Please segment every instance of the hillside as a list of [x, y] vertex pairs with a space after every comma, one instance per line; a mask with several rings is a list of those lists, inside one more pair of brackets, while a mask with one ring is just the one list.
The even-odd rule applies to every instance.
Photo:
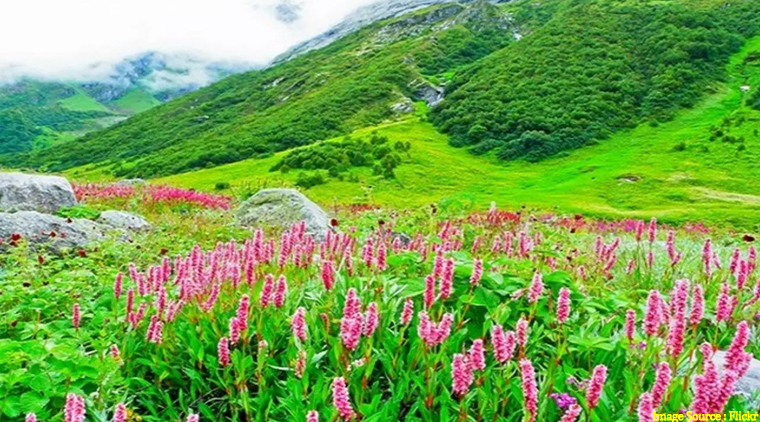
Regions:
[[[698, 221], [757, 229], [760, 218], [760, 172], [755, 164], [760, 158], [760, 111], [751, 107], [751, 94], [742, 92], [741, 86], [760, 87], [760, 37], [755, 37], [729, 61], [726, 83], [715, 87], [716, 92], [708, 96], [692, 109], [676, 113], [672, 120], [655, 126], [646, 124], [614, 134], [604, 142], [536, 163], [514, 162], [506, 165], [495, 157], [463, 154], [429, 123], [414, 118], [354, 132], [353, 138], [370, 138], [374, 132], [391, 140], [411, 142], [409, 154], [395, 170], [395, 180], [373, 175], [369, 167], [352, 167], [342, 181], [325, 175], [326, 183], [309, 188], [306, 192], [321, 203], [367, 203], [386, 206], [420, 207], [435, 203], [445, 207], [487, 207], [491, 200], [504, 209], [517, 209], [524, 205], [548, 211], [575, 212], [610, 218], [641, 218], [655, 215], [663, 221], [675, 223]], [[218, 185], [231, 184], [225, 191], [244, 195], [261, 187], [295, 185], [302, 174], [315, 174], [316, 170], [292, 170], [286, 174], [268, 171], [287, 153], [280, 153], [265, 159], [255, 159], [160, 179], [155, 181], [210, 191]], [[79, 168], [70, 173], [73, 177], [100, 179], [102, 169]]]
[[[266, 69], [234, 76], [113, 127], [59, 147], [55, 147], [13, 160], [29, 166], [55, 171], [96, 163], [118, 177], [154, 177], [180, 173], [258, 157], [342, 135], [396, 118], [412, 110], [411, 101], [426, 100], [433, 108], [430, 116], [439, 131], [449, 134], [452, 145], [468, 147], [473, 154], [495, 153], [499, 158], [536, 160], [604, 140], [614, 133], [646, 121], [667, 121], [679, 110], [693, 106], [725, 78], [725, 64], [749, 36], [758, 32], [760, 4], [744, 0], [726, 6], [719, 0], [693, 2], [556, 0], [539, 3], [525, 1], [497, 5], [484, 1], [440, 4], [374, 23], [323, 47]], [[440, 102], [445, 85], [446, 98]]]
[[31, 166], [59, 170], [91, 163], [112, 166], [114, 175], [147, 177], [171, 174], [267, 155], [282, 150], [345, 134], [360, 128], [377, 124], [410, 111], [411, 100], [424, 100], [433, 105], [440, 100], [440, 84], [453, 72], [497, 50], [513, 41], [517, 29], [509, 13], [487, 2], [477, 2], [466, 5], [442, 4], [371, 25], [326, 47], [264, 70], [235, 75], [199, 91], [137, 116], [111, 129], [84, 137], [61, 148], [52, 148], [33, 155], [23, 161]]
[[57, 148], [60, 143], [74, 139], [86, 133], [102, 129], [185, 93], [190, 92], [241, 69], [229, 64], [201, 64], [188, 57], [159, 54], [154, 52], [141, 55], [116, 64], [110, 74], [90, 81], [52, 81], [27, 78], [10, 83], [0, 84], [0, 154], [24, 152], [52, 146]]
[[757, 148], [758, 38], [747, 38], [758, 30], [757, 2], [738, 2], [727, 6], [712, 0], [687, 3], [579, 1], [558, 0], [545, 2], [439, 4], [372, 24], [333, 43], [267, 69], [237, 75], [136, 116], [112, 128], [22, 158], [23, 164], [66, 173], [78, 179], [145, 177], [193, 188], [228, 190], [244, 196], [262, 186], [297, 185], [322, 202], [361, 203], [419, 206], [435, 202], [483, 205], [491, 200], [508, 207], [526, 206], [608, 216], [647, 216], [654, 214], [669, 221], [706, 220], [743, 226], [754, 225], [758, 203], [754, 162]]

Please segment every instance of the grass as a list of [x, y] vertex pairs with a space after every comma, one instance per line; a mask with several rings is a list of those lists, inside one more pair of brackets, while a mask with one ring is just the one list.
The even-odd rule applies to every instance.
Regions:
[[125, 95], [113, 102], [113, 105], [118, 108], [128, 111], [131, 113], [138, 113], [150, 109], [162, 103], [147, 92], [140, 89], [135, 88], [128, 91]]
[[60, 102], [61, 107], [74, 111], [104, 111], [106, 112], [111, 111], [105, 106], [86, 94], [78, 88], [75, 95], [62, 100]]
[[[645, 125], [620, 133], [596, 145], [538, 163], [514, 162], [505, 165], [490, 157], [475, 157], [449, 145], [446, 136], [438, 133], [432, 125], [417, 118], [359, 130], [353, 136], [366, 136], [375, 130], [393, 141], [402, 140], [412, 142], [411, 157], [397, 169], [395, 182], [373, 177], [368, 170], [355, 171], [361, 183], [342, 182], [331, 178], [329, 183], [309, 189], [307, 194], [323, 204], [361, 202], [404, 207], [419, 207], [435, 202], [452, 202], [484, 208], [493, 200], [501, 207], [515, 208], [523, 205], [549, 210], [556, 208], [564, 212], [578, 212], [607, 217], [644, 217], [655, 215], [666, 221], [677, 222], [702, 220], [715, 224], [727, 224], [746, 228], [755, 227], [760, 214], [760, 182], [760, 172], [754, 164], [760, 157], [760, 139], [753, 133], [759, 126], [760, 112], [744, 107], [744, 96], [739, 89], [740, 85], [760, 86], [760, 68], [742, 62], [751, 51], [760, 51], [760, 36], [749, 41], [742, 51], [733, 57], [729, 66], [730, 79], [695, 108], [682, 112], [674, 119], [656, 127]], [[297, 177], [297, 170], [285, 175], [267, 171], [279, 160], [280, 154], [266, 159], [250, 160], [160, 179], [155, 181], [211, 191], [218, 182], [257, 187], [291, 185]], [[738, 145], [709, 140], [711, 126], [719, 127], [727, 116], [734, 120], [731, 136], [744, 137], [746, 150], [738, 151]], [[672, 149], [683, 141], [685, 151], [676, 152]], [[735, 122], [743, 115], [744, 123], [737, 127]]]

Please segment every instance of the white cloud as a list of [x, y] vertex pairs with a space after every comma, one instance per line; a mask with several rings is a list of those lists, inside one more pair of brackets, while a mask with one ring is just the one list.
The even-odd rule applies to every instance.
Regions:
[[[264, 64], [293, 45], [319, 34], [340, 21], [347, 14], [373, 0], [0, 0], [0, 83], [24, 76], [61, 80], [90, 80], [104, 77], [112, 71], [113, 64], [148, 51], [190, 56], [203, 61]], [[298, 19], [289, 23], [279, 20], [277, 6], [283, 4], [297, 5]]]

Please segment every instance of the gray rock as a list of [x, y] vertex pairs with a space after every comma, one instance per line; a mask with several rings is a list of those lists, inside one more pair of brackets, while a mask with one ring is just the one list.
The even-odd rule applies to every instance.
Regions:
[[306, 222], [306, 232], [314, 237], [318, 241], [323, 241], [330, 227], [329, 218], [325, 211], [298, 191], [293, 189], [262, 189], [242, 204], [236, 212], [236, 216], [238, 224], [245, 227], [272, 227], [284, 229], [295, 223], [302, 221]]
[[411, 113], [415, 111], [415, 108], [413, 103], [410, 99], [405, 97], [403, 100], [391, 106], [391, 110], [396, 113], [403, 114], [407, 113]]
[[411, 242], [412, 242], [412, 238], [408, 235], [402, 232], [392, 232], [391, 235], [391, 241], [395, 241], [393, 240], [398, 239], [403, 247], [408, 247]]
[[122, 211], [109, 210], [101, 213], [98, 222], [108, 226], [120, 229], [134, 231], [143, 231], [150, 230], [151, 224], [142, 217], [142, 216]]
[[[735, 394], [744, 396], [747, 400], [753, 400], [757, 403], [760, 393], [760, 361], [756, 359], [752, 359], [748, 372], [736, 383]], [[713, 356], [713, 362], [718, 370], [722, 373], [726, 360], [726, 351], [717, 351]]]
[[[362, 7], [353, 12], [337, 25], [320, 35], [295, 46], [274, 59], [274, 64], [290, 60], [313, 50], [321, 48], [341, 38], [377, 21], [400, 16], [433, 5], [445, 3], [459, 3], [464, 4], [476, 2], [474, 0], [382, 0]], [[490, 3], [505, 3], [511, 0], [486, 0]]]
[[134, 179], [125, 179], [115, 182], [116, 185], [121, 186], [140, 186], [145, 185], [148, 183], [143, 179], [136, 178]]
[[0, 173], [0, 211], [37, 211], [49, 213], [55, 213], [61, 207], [76, 205], [77, 201], [71, 185], [66, 179], [56, 176], [46, 176], [17, 173]]
[[105, 239], [107, 231], [114, 229], [87, 219], [67, 219], [34, 211], [23, 211], [14, 213], [0, 213], [0, 238], [8, 239], [14, 234], [18, 234], [32, 245], [48, 244], [52, 250], [58, 252], [64, 248], [81, 248], [98, 241]]
[[444, 99], [444, 94], [445, 92], [443, 87], [437, 87], [424, 80], [415, 80], [409, 84], [409, 87], [414, 90], [414, 99], [425, 101], [431, 108], [437, 105]]

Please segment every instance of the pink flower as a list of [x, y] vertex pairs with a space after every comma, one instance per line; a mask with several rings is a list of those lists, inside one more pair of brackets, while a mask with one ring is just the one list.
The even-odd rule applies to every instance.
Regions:
[[452, 363], [452, 389], [455, 394], [459, 396], [462, 396], [466, 394], [474, 380], [472, 368], [468, 362], [467, 357], [460, 353], [454, 355]]
[[377, 258], [376, 256], [377, 267], [380, 271], [384, 271], [387, 267], [387, 260], [386, 262], [387, 254], [387, 250], [384, 242], [381, 242], [377, 249]]
[[597, 365], [594, 369], [592, 375], [586, 394], [586, 399], [589, 409], [592, 409], [598, 405], [599, 398], [601, 397], [602, 392], [607, 376], [607, 367], [603, 365]]
[[378, 310], [376, 302], [371, 302], [368, 306], [366, 313], [365, 320], [364, 332], [365, 336], [370, 337], [373, 335], [378, 326], [379, 320]]
[[516, 344], [516, 337], [514, 332], [510, 331], [505, 333], [500, 325], [496, 324], [492, 330], [492, 342], [494, 350], [495, 359], [502, 364], [512, 358]]
[[636, 314], [634, 310], [627, 310], [626, 315], [625, 332], [629, 342], [632, 342], [634, 337], [635, 331], [636, 318]]
[[543, 293], [544, 287], [542, 279], [542, 276], [540, 272], [536, 271], [534, 274], [532, 282], [529, 289], [528, 301], [532, 304], [537, 302]]
[[372, 238], [368, 238], [365, 244], [362, 249], [362, 258], [367, 268], [371, 268], [373, 260], [373, 253], [374, 253], [373, 249]]
[[648, 393], [643, 393], [640, 397], [638, 409], [638, 422], [654, 422], [654, 411], [655, 407], [653, 404], [652, 394]]
[[126, 422], [127, 414], [126, 405], [125, 407], [124, 403], [120, 403], [116, 406], [114, 415], [113, 422]]
[[740, 258], [740, 253], [741, 253], [739, 248], [735, 248], [731, 256], [729, 263], [729, 272], [732, 274], [736, 274], [736, 270], [737, 270]]
[[484, 344], [482, 339], [476, 339], [471, 346], [468, 353], [468, 359], [473, 369], [481, 371], [485, 370], [486, 366], [484, 348]]
[[214, 306], [218, 298], [220, 292], [221, 286], [218, 282], [212, 286], [211, 291], [205, 303], [204, 304], [203, 308], [205, 312], [209, 312]]
[[483, 261], [479, 258], [475, 258], [473, 265], [473, 270], [470, 279], [470, 284], [475, 285], [479, 283], [482, 277], [483, 273]]
[[66, 398], [66, 402], [64, 410], [64, 422], [84, 422], [86, 410], [85, 409], [85, 403], [84, 398], [73, 393], [69, 393]]
[[[672, 316], [670, 323], [667, 341], [668, 350], [673, 357], [677, 358], [683, 349], [683, 345], [686, 326], [686, 309], [688, 298], [689, 287], [690, 287], [689, 281], [684, 279], [677, 281], [675, 286], [671, 295]], [[655, 405], [659, 404], [655, 399]]]
[[146, 340], [152, 343], [156, 344], [160, 344], [162, 341], [162, 333], [163, 323], [160, 319], [158, 315], [152, 315], [148, 328], [146, 336]]
[[246, 294], [240, 298], [238, 306], [236, 313], [236, 317], [238, 321], [239, 328], [241, 332], [245, 332], [248, 327], [248, 316], [250, 304], [250, 297]]
[[661, 299], [658, 290], [651, 290], [648, 297], [647, 304], [647, 308], [643, 328], [646, 335], [651, 336], [657, 333], [660, 325], [662, 316]]
[[734, 298], [729, 295], [729, 288], [727, 283], [723, 283], [721, 286], [721, 290], [719, 294], [716, 309], [716, 322], [725, 321], [730, 319], [734, 309]]
[[742, 321], [737, 325], [735, 335], [725, 355], [725, 368], [736, 372], [743, 376], [747, 369], [745, 365], [749, 357], [751, 360], [751, 354], [744, 351], [749, 341], [749, 329], [746, 321]]
[[291, 327], [294, 336], [298, 339], [302, 341], [306, 341], [307, 337], [306, 333], [305, 314], [305, 307], [299, 307], [296, 311], [292, 318]]
[[411, 298], [406, 298], [403, 309], [401, 315], [400, 322], [402, 325], [406, 325], [410, 323], [413, 315], [414, 310], [414, 306], [413, 302]]
[[437, 324], [429, 319], [427, 312], [421, 310], [418, 315], [419, 321], [417, 329], [418, 335], [426, 344], [429, 347], [433, 347], [444, 342], [450, 334], [451, 327], [453, 320], [453, 315], [449, 313], [444, 314], [441, 321]]
[[440, 281], [440, 294], [441, 298], [446, 299], [450, 297], [452, 289], [453, 281], [454, 264], [454, 260], [451, 258], [445, 261], [444, 269]]
[[425, 281], [424, 301], [425, 307], [429, 309], [435, 301], [435, 294], [436, 296], [435, 289], [436, 289], [435, 284], [435, 278], [433, 274], [426, 276]]
[[122, 273], [118, 273], [115, 279], [114, 286], [114, 296], [117, 300], [121, 297], [123, 289], [123, 275]]
[[276, 308], [280, 308], [284, 305], [285, 299], [287, 292], [287, 284], [286, 279], [284, 275], [279, 275], [275, 289], [273, 300], [274, 305]]
[[340, 336], [345, 347], [352, 351], [358, 346], [361, 337], [364, 321], [361, 313], [357, 313], [350, 316], [345, 316], [341, 319]]
[[520, 346], [524, 348], [526, 346], [528, 338], [528, 322], [522, 316], [518, 321], [516, 327], [516, 336], [517, 342]]
[[536, 419], [538, 400], [538, 391], [534, 369], [531, 361], [524, 359], [520, 361], [522, 389], [524, 400], [524, 405], [526, 413], [529, 415], [528, 422], [534, 422]]
[[199, 415], [197, 414], [191, 414], [187, 416], [186, 422], [199, 422]]
[[127, 292], [126, 314], [128, 315], [132, 313], [134, 305], [135, 292], [134, 289], [130, 288]]
[[28, 413], [25, 418], [25, 422], [37, 422], [37, 419], [36, 414], [32, 413]]
[[327, 260], [322, 263], [321, 276], [323, 284], [326, 290], [330, 290], [333, 288], [335, 281], [335, 273], [333, 261]]
[[72, 314], [72, 323], [74, 327], [78, 330], [80, 327], [81, 317], [80, 306], [77, 302], [73, 305]]
[[653, 243], [656, 237], [657, 227], [657, 219], [653, 216], [649, 223], [648, 234], [648, 239], [650, 243]]
[[317, 411], [313, 410], [308, 412], [306, 422], [319, 422], [319, 414]]
[[115, 359], [120, 359], [120, 351], [117, 345], [116, 344], [112, 344], [109, 350], [111, 357]]
[[654, 384], [652, 388], [652, 403], [654, 408], [659, 407], [665, 394], [667, 391], [671, 381], [671, 370], [669, 364], [665, 362], [661, 362], [657, 367]]
[[343, 311], [343, 317], [351, 317], [359, 313], [360, 313], [361, 303], [354, 288], [350, 288], [347, 293], [345, 300]]
[[707, 238], [704, 243], [702, 252], [703, 264], [703, 269], [706, 276], [710, 278], [712, 274], [712, 254], [713, 256], [711, 239]]
[[354, 414], [350, 401], [348, 392], [345, 381], [343, 377], [335, 377], [332, 384], [333, 400], [333, 404], [338, 411], [341, 419], [348, 421], [353, 418]]
[[629, 260], [629, 261], [626, 268], [626, 274], [632, 274], [635, 269], [635, 266], [636, 262], [633, 258]]
[[303, 375], [306, 368], [306, 363], [307, 355], [305, 350], [301, 349], [298, 353], [295, 365], [295, 369], [294, 373], [297, 378], [301, 379]]
[[641, 241], [643, 234], [645, 226], [646, 225], [644, 221], [639, 220], [636, 224], [635, 231], [635, 237], [637, 242]]
[[577, 404], [572, 404], [566, 411], [560, 420], [560, 422], [575, 422], [578, 418], [582, 410], [582, 408]]
[[271, 301], [274, 289], [274, 276], [271, 274], [267, 274], [260, 294], [260, 303], [262, 307], [267, 307]]
[[453, 315], [450, 313], [445, 313], [437, 327], [437, 329], [435, 332], [435, 344], [441, 344], [449, 337], [453, 321]]
[[698, 325], [703, 317], [704, 313], [704, 295], [702, 286], [695, 283], [693, 293], [691, 310], [689, 320], [690, 325]]
[[570, 290], [565, 287], [560, 289], [559, 293], [557, 309], [557, 319], [560, 324], [563, 324], [568, 319], [570, 312]]
[[652, 268], [654, 261], [654, 252], [651, 250], [647, 253], [646, 262], [648, 268]]
[[223, 336], [219, 341], [217, 348], [218, 354], [218, 358], [220, 365], [225, 366], [229, 366], [230, 362], [229, 339]]

